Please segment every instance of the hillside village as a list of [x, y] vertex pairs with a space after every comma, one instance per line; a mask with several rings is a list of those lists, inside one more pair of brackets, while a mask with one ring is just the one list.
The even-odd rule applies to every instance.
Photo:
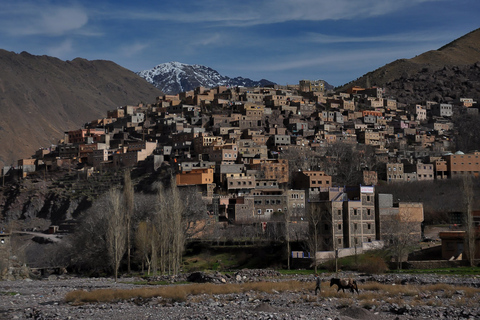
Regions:
[[[16, 167], [5, 166], [2, 171], [3, 178], [26, 177], [36, 172], [53, 172], [62, 167], [92, 176], [103, 171], [140, 167], [152, 172], [167, 167], [173, 169], [178, 187], [195, 187], [207, 205], [208, 215], [207, 224], [222, 225], [225, 231], [230, 226], [248, 225], [256, 227], [258, 232], [273, 232], [279, 222], [289, 222], [291, 241], [307, 239], [308, 224], [318, 223], [322, 240], [316, 247], [317, 251], [354, 248], [374, 248], [392, 232], [391, 225], [392, 217], [412, 223], [409, 233], [420, 241], [422, 235], [423, 203], [397, 202], [388, 194], [376, 194], [375, 187], [379, 182], [390, 183], [452, 179], [468, 173], [476, 176], [480, 171], [479, 152], [453, 152], [454, 114], [478, 114], [477, 102], [465, 97], [449, 103], [425, 102], [409, 105], [399, 103], [382, 88], [367, 88], [353, 87], [342, 93], [326, 92], [323, 81], [301, 80], [298, 85], [256, 88], [234, 87], [197, 88], [192, 91], [158, 97], [155, 103], [124, 106], [108, 112], [105, 118], [93, 120], [80, 129], [66, 132], [63, 140], [57, 145], [39, 149], [31, 159], [19, 159]], [[308, 211], [318, 213], [318, 220], [314, 221]], [[203, 233], [205, 237], [213, 236], [213, 231]]]

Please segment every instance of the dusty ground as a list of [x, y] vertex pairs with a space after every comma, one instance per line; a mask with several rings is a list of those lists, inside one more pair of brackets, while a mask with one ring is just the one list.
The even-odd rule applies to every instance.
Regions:
[[[359, 282], [360, 295], [343, 294], [326, 294], [329, 289], [326, 281], [332, 275], [324, 275], [322, 286], [323, 295], [315, 296], [313, 291], [306, 289], [301, 292], [277, 292], [267, 293], [253, 292], [217, 295], [205, 295], [189, 296], [185, 302], [171, 302], [161, 298], [143, 299], [135, 299], [110, 303], [70, 304], [65, 302], [65, 295], [72, 290], [85, 290], [89, 291], [102, 288], [139, 288], [130, 282], [136, 280], [128, 277], [116, 283], [110, 278], [81, 278], [66, 276], [51, 276], [42, 280], [21, 280], [0, 282], [0, 319], [182, 319], [337, 319], [341, 320], [358, 319], [480, 319], [480, 294], [470, 295], [463, 290], [459, 290], [445, 294], [440, 291], [433, 292], [420, 290], [416, 295], [401, 295], [397, 298], [371, 299], [377, 301], [369, 301], [369, 292], [361, 289], [363, 284], [375, 282], [397, 286], [410, 284], [423, 285], [430, 283], [443, 283], [480, 288], [480, 278], [474, 277], [414, 276], [406, 275], [356, 276]], [[313, 278], [306, 276], [282, 276], [272, 281], [280, 281], [292, 278], [303, 281], [307, 284], [313, 284]], [[242, 281], [259, 281], [259, 277], [252, 275], [248, 277], [243, 277]]]

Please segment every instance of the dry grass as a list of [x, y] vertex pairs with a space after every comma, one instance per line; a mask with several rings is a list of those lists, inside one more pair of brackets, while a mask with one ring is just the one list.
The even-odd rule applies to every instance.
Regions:
[[418, 285], [391, 285], [369, 282], [359, 285], [360, 294], [338, 291], [336, 286], [330, 287], [328, 283], [323, 282], [319, 296], [314, 295], [315, 284], [291, 280], [293, 281], [267, 282], [269, 281], [238, 284], [193, 284], [153, 287], [144, 287], [126, 290], [114, 289], [102, 289], [91, 291], [85, 291], [79, 290], [68, 293], [65, 298], [66, 302], [75, 304], [101, 302], [110, 302], [140, 298], [146, 299], [157, 297], [174, 301], [185, 301], [187, 297], [193, 301], [202, 301], [207, 296], [249, 292], [263, 298], [264, 294], [273, 294], [283, 292], [291, 292], [300, 294], [299, 298], [305, 302], [316, 302], [321, 298], [337, 298], [340, 304], [350, 304], [354, 298], [363, 306], [369, 308], [379, 305], [380, 301], [385, 301], [402, 305], [406, 299], [413, 305], [421, 305], [440, 306], [444, 303], [439, 299], [432, 298], [436, 296], [448, 299], [455, 299], [455, 303], [478, 303], [480, 299], [480, 288], [454, 286], [446, 284]]
[[443, 306], [443, 301], [439, 299], [428, 299], [425, 304], [432, 307], [439, 307]]
[[211, 295], [250, 292], [248, 291], [271, 293], [288, 291], [295, 292], [300, 292], [306, 290], [314, 291], [314, 284], [307, 284], [297, 281], [283, 281], [281, 282], [259, 282], [239, 284], [213, 284], [209, 283], [203, 284], [194, 284], [158, 287], [145, 287], [134, 289], [102, 289], [91, 291], [76, 290], [68, 293], [65, 298], [66, 302], [77, 303], [108, 302], [132, 299], [133, 298], [147, 298], [160, 297], [177, 301], [184, 301], [188, 295]]

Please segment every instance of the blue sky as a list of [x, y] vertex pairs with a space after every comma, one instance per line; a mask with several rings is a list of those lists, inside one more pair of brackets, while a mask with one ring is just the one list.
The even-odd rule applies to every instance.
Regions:
[[215, 0], [110, 1], [0, 0], [0, 48], [18, 53], [25, 51], [35, 55], [47, 55], [69, 60], [79, 57], [91, 60], [110, 60], [132, 71], [149, 69], [161, 63], [173, 61], [208, 66], [229, 77], [243, 76], [256, 80], [264, 78], [280, 84], [298, 83], [301, 79], [323, 79], [334, 85], [344, 84], [397, 59], [410, 58], [429, 50], [434, 50], [467, 33], [480, 27], [480, 0], [279, 0], [247, 0], [237, 1]]

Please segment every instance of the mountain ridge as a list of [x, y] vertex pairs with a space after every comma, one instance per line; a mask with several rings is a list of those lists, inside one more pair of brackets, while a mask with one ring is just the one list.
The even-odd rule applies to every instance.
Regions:
[[77, 129], [87, 122], [104, 117], [107, 111], [123, 105], [137, 104], [148, 99], [153, 100], [164, 93], [152, 86], [133, 72], [107, 60], [95, 60], [91, 61], [81, 58], [65, 61], [45, 55], [37, 56], [26, 52], [16, 53], [0, 49], [0, 111], [2, 115], [0, 122], [0, 165], [16, 165], [17, 160], [31, 156], [39, 148], [55, 144], [62, 138], [65, 131]]
[[[476, 78], [475, 74], [470, 74], [468, 70], [475, 70], [474, 65], [480, 61], [480, 28], [468, 33], [452, 41], [436, 50], [427, 51], [415, 57], [408, 59], [398, 59], [383, 66], [367, 73], [357, 79], [337, 88], [338, 92], [353, 86], [367, 87], [372, 86], [385, 87], [387, 91], [394, 95], [398, 90], [389, 91], [392, 83], [395, 88], [401, 87], [398, 82], [407, 80], [422, 83], [419, 85], [427, 90], [435, 91], [436, 87], [431, 87], [418, 77], [425, 78], [421, 74], [423, 70], [428, 70], [431, 74], [437, 73], [436, 77], [442, 77], [446, 82], [449, 77], [438, 72], [447, 67], [459, 67], [464, 71], [466, 77], [472, 76]], [[424, 94], [419, 97], [412, 94], [409, 99], [405, 99], [400, 102], [407, 103], [412, 102], [418, 98], [425, 98]], [[460, 85], [456, 83], [452, 86], [457, 87]]]
[[176, 94], [181, 92], [193, 90], [198, 87], [206, 87], [210, 88], [218, 86], [238, 86], [253, 87], [273, 85], [276, 84], [266, 79], [255, 81], [248, 78], [238, 77], [232, 78], [221, 75], [215, 70], [206, 66], [195, 64], [191, 65], [179, 62], [173, 61], [157, 65], [151, 69], [144, 70], [136, 73], [141, 77], [167, 94]]

